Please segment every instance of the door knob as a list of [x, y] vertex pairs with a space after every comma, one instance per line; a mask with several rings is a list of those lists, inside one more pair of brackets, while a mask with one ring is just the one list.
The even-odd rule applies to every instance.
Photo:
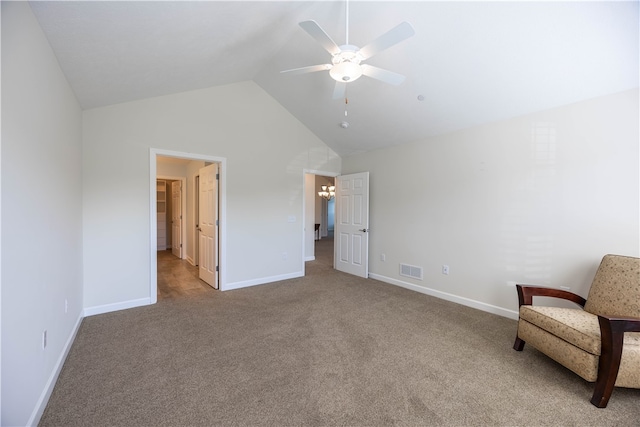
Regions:
[[364, 232], [368, 232], [370, 230], [368, 229], [364, 228], [366, 229], [359, 229], [358, 231]]

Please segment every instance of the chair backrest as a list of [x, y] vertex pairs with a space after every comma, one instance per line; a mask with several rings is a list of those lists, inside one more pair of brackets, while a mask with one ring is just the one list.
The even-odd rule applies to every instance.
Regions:
[[584, 309], [591, 313], [611, 316], [630, 317], [640, 318], [640, 258], [615, 255], [605, 255], [602, 260], [592, 283]]

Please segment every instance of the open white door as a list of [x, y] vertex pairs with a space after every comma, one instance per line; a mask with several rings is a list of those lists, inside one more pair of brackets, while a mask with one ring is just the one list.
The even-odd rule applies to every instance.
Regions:
[[174, 181], [171, 183], [172, 193], [172, 211], [171, 215], [172, 221], [172, 238], [171, 242], [172, 250], [172, 254], [182, 260], [182, 185], [181, 181]]
[[218, 182], [217, 178], [218, 170], [218, 165], [214, 163], [199, 170], [199, 252], [199, 277], [204, 281], [214, 288], [218, 290], [218, 276], [217, 272], [218, 230], [217, 226], [218, 214]]
[[346, 175], [336, 177], [335, 216], [335, 236], [334, 240], [335, 268], [340, 271], [366, 278], [368, 277], [368, 243], [369, 221], [369, 172]]

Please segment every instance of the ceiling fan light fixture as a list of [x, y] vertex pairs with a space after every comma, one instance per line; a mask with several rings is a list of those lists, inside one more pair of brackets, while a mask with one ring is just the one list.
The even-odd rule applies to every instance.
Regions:
[[342, 82], [351, 82], [357, 79], [363, 75], [362, 68], [357, 64], [349, 61], [345, 61], [337, 64], [332, 67], [329, 73], [332, 78], [337, 81]]

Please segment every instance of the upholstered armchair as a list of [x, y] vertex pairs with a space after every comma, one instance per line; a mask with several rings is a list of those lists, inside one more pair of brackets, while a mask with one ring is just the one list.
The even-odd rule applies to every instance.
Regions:
[[[591, 383], [595, 381], [595, 390], [590, 403], [600, 408], [606, 407], [614, 387], [640, 388], [640, 258], [612, 255], [606, 255], [602, 260], [593, 280], [587, 299], [567, 291], [551, 288], [517, 285], [519, 304], [519, 317], [517, 335], [513, 349], [522, 351], [526, 342]], [[562, 308], [531, 305], [534, 296], [556, 297], [574, 302], [582, 308]]]

